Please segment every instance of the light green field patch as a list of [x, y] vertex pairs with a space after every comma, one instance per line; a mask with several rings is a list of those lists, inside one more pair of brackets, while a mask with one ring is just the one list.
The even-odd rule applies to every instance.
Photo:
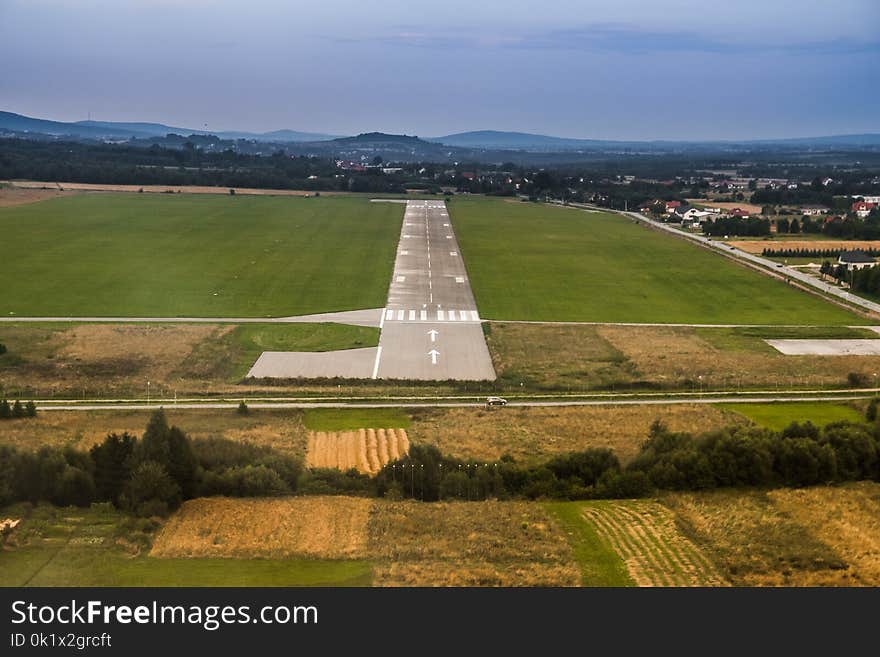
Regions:
[[572, 549], [574, 557], [581, 569], [583, 586], [600, 587], [613, 587], [634, 586], [635, 582], [630, 576], [624, 562], [607, 541], [600, 536], [595, 526], [584, 517], [585, 502], [554, 502], [544, 504], [545, 509], [559, 521]]
[[315, 431], [345, 431], [363, 428], [410, 428], [411, 418], [401, 409], [387, 408], [346, 409], [328, 408], [326, 409], [309, 409], [304, 412], [304, 424], [307, 429]]
[[760, 425], [773, 430], [781, 430], [793, 422], [803, 423], [808, 421], [820, 427], [833, 422], [843, 421], [858, 422], [865, 418], [852, 406], [830, 402], [780, 402], [762, 404], [757, 403], [731, 404], [717, 404], [719, 408], [737, 413]]
[[9, 283], [0, 290], [0, 314], [21, 316], [272, 317], [379, 307], [384, 306], [404, 209], [402, 204], [371, 203], [368, 198], [349, 197], [315, 198], [203, 195], [123, 194], [88, 194], [0, 209], [0, 278]]
[[866, 322], [848, 311], [680, 239], [660, 233], [619, 215], [492, 199], [455, 199], [449, 206], [481, 316], [492, 319], [562, 321], [849, 325]]

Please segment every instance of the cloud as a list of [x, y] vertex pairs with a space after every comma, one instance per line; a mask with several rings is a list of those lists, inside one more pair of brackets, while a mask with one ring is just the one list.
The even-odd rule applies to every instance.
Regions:
[[355, 37], [344, 40], [350, 42], [376, 42], [394, 46], [444, 50], [472, 49], [489, 50], [561, 50], [631, 54], [646, 54], [662, 52], [688, 52], [714, 54], [780, 53], [803, 54], [848, 54], [880, 52], [880, 39], [873, 40], [840, 38], [821, 40], [785, 41], [778, 38], [771, 40], [755, 40], [738, 33], [722, 38], [691, 31], [668, 31], [644, 29], [633, 25], [607, 23], [587, 25], [575, 28], [500, 33], [458, 29], [453, 31], [401, 27], [389, 33], [368, 37]]

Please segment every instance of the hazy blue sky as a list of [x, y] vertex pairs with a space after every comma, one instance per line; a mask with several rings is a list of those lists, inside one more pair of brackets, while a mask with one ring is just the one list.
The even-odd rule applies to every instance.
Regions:
[[517, 130], [576, 137], [615, 138], [760, 138], [880, 131], [880, 1], [736, 0], [722, 3], [703, 0], [567, 0], [517, 1], [325, 0], [308, 2], [265, 0], [0, 0], [0, 109], [55, 119], [147, 120], [194, 128], [262, 130], [285, 128], [346, 134], [375, 130], [432, 136], [474, 129]]

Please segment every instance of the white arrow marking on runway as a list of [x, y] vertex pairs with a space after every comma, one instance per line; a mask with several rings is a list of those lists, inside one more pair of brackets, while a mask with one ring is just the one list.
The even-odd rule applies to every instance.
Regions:
[[428, 334], [431, 338], [432, 343], [436, 341], [436, 338], [439, 333], [440, 332], [434, 329], [432, 329], [428, 331]]
[[427, 353], [431, 356], [432, 364], [432, 365], [436, 365], [437, 361], [437, 357], [439, 353], [436, 349], [433, 349]]

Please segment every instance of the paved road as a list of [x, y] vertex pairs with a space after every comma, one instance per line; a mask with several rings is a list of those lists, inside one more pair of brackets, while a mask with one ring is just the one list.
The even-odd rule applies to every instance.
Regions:
[[[794, 396], [776, 395], [756, 397], [744, 397], [736, 395], [710, 395], [688, 398], [575, 400], [563, 401], [511, 401], [507, 407], [570, 407], [660, 405], [738, 403], [756, 403], [822, 401], [837, 402], [864, 399], [870, 394]], [[368, 403], [346, 402], [251, 402], [247, 405], [252, 409], [299, 409], [322, 408], [484, 408], [483, 402], [374, 402]], [[72, 404], [52, 403], [45, 401], [36, 401], [39, 411], [112, 411], [151, 410], [160, 408], [173, 409], [236, 409], [239, 402], [171, 403]], [[505, 408], [496, 408], [495, 412], [505, 413]]]
[[423, 201], [408, 201], [385, 312], [382, 322], [382, 330], [373, 378], [429, 380], [492, 380], [496, 378], [465, 267], [444, 201]]

